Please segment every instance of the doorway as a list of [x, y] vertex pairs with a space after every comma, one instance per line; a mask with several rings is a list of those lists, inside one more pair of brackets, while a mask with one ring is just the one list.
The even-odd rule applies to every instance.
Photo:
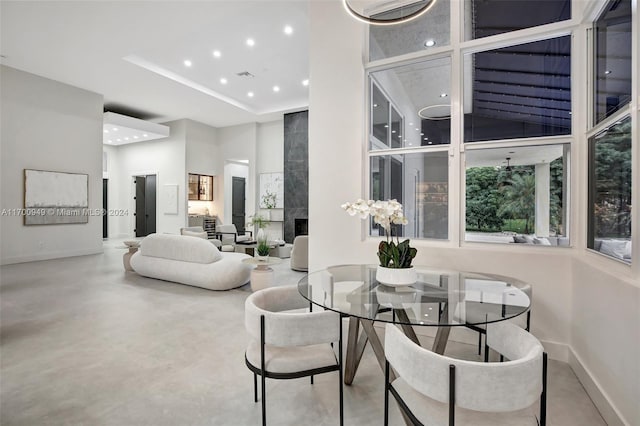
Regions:
[[144, 175], [142, 176], [134, 176], [135, 192], [134, 201], [135, 199], [135, 227], [134, 232], [136, 237], [142, 237], [156, 232], [156, 175]]
[[108, 238], [108, 179], [103, 179], [103, 198], [102, 196], [103, 206], [102, 216], [103, 224], [103, 230], [102, 235], [103, 239]]
[[245, 233], [245, 227], [246, 223], [245, 216], [245, 192], [246, 182], [245, 178], [233, 176], [232, 179], [232, 222], [236, 227], [239, 234]]

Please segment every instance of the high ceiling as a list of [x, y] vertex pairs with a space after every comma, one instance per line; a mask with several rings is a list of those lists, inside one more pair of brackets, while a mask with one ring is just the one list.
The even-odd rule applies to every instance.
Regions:
[[[105, 109], [157, 122], [188, 118], [217, 127], [256, 121], [263, 122], [277, 119], [285, 112], [306, 108], [308, 104], [308, 87], [302, 84], [308, 77], [308, 7], [306, 1], [207, 1], [109, 2], [92, 0], [79, 2], [46, 1], [42, 2], [1, 1], [1, 43], [2, 64], [105, 95]], [[247, 44], [249, 38], [254, 41], [253, 47]], [[246, 71], [252, 76], [238, 76]]]

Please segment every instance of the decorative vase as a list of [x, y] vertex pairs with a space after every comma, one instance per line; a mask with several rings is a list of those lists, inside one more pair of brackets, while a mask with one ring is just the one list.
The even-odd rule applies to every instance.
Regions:
[[257, 234], [256, 237], [256, 241], [266, 241], [267, 239], [266, 234], [263, 228], [258, 228]]
[[376, 280], [382, 284], [389, 286], [407, 286], [416, 283], [417, 279], [417, 273], [413, 266], [409, 268], [389, 268], [378, 265], [376, 272]]

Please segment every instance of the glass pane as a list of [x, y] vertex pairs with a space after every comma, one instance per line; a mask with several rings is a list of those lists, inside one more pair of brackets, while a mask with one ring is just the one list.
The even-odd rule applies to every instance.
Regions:
[[464, 142], [562, 135], [569, 135], [571, 130], [571, 36], [556, 38], [473, 54], [465, 55], [464, 66], [465, 95], [464, 102]]
[[551, 23], [571, 19], [571, 0], [465, 0], [465, 39], [475, 39]]
[[371, 118], [372, 127], [371, 134], [381, 143], [388, 146], [389, 120], [389, 102], [379, 89], [376, 84], [372, 84], [372, 120]]
[[569, 144], [540, 146], [514, 147], [494, 149], [470, 150], [466, 152], [466, 224], [465, 241], [503, 243], [516, 243], [558, 246], [570, 246], [566, 227], [568, 214], [567, 187]]
[[391, 136], [392, 148], [399, 148], [403, 146], [403, 142], [402, 135], [404, 126], [402, 124], [402, 118], [395, 108], [391, 108]]
[[[374, 25], [369, 25], [369, 61], [387, 58], [431, 48], [450, 45], [450, 0], [438, 0], [424, 15], [406, 23], [382, 26]], [[380, 17], [386, 13], [381, 13], [373, 17]], [[385, 14], [393, 14], [393, 10], [391, 10]]]
[[600, 18], [595, 22], [595, 55], [596, 59], [595, 68], [596, 81], [595, 88], [595, 118], [596, 124], [617, 111], [623, 106], [629, 103], [631, 99], [631, 61], [632, 43], [631, 20], [631, 0], [614, 0], [609, 2]]
[[[411, 147], [450, 143], [450, 105], [449, 101], [451, 63], [450, 58], [440, 58], [372, 73], [371, 77], [375, 83], [372, 86], [372, 107], [374, 118], [370, 150], [387, 148], [376, 143], [378, 130], [381, 134], [382, 116], [385, 111], [383, 105], [391, 104], [391, 132], [392, 148]], [[376, 115], [380, 109], [380, 116]]]
[[590, 172], [589, 188], [590, 192], [589, 213], [589, 230], [588, 247], [630, 264], [632, 249], [631, 239], [632, 207], [631, 193], [632, 189], [632, 159], [631, 118], [627, 117], [595, 136], [589, 139], [590, 156], [589, 160]]
[[[375, 156], [371, 157], [371, 176], [370, 183], [372, 199], [377, 200], [395, 199], [404, 205], [404, 214], [410, 222], [393, 233], [410, 238], [425, 238], [448, 239], [448, 152], [433, 152], [396, 155]], [[371, 222], [371, 236], [385, 235]]]

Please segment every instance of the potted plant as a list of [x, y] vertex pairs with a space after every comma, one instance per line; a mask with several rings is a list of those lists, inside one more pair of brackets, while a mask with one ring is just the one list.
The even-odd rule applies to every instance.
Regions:
[[257, 251], [257, 255], [259, 259], [265, 260], [269, 257], [270, 248], [268, 244], [266, 239], [262, 240], [258, 240]]
[[268, 224], [268, 221], [260, 215], [250, 216], [250, 219], [246, 226], [253, 226], [257, 228], [256, 237], [257, 242], [261, 240], [266, 240], [266, 236], [264, 230]]
[[393, 238], [392, 231], [392, 224], [403, 225], [409, 223], [403, 213], [403, 206], [397, 200], [379, 201], [358, 199], [355, 203], [346, 203], [340, 206], [352, 216], [359, 215], [362, 220], [372, 216], [375, 223], [383, 227], [386, 237], [386, 241], [381, 241], [378, 247], [378, 254], [379, 264], [376, 274], [376, 279], [380, 282], [387, 285], [407, 285], [415, 283], [417, 279], [417, 275], [411, 264], [417, 253], [416, 249], [410, 246], [409, 238], [401, 242], [398, 235], [395, 242]]

